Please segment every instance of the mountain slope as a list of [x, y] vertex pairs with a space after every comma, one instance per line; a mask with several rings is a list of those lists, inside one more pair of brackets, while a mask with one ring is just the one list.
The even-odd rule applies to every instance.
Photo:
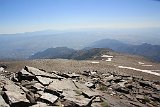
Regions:
[[140, 55], [150, 59], [154, 61], [159, 61], [160, 63], [160, 45], [153, 45], [145, 43], [144, 43], [140, 45], [135, 45], [125, 44], [119, 41], [110, 39], [102, 39], [104, 40], [97, 41], [91, 44], [90, 47], [95, 48], [109, 48], [119, 52], [127, 53], [136, 55]]
[[76, 50], [65, 47], [58, 47], [54, 48], [49, 48], [41, 52], [38, 52], [31, 56], [30, 59], [41, 59], [39, 58], [44, 59], [46, 59], [53, 58], [51, 59], [56, 58], [60, 58], [67, 59], [71, 56], [73, 52], [76, 52], [74, 51]]
[[56, 48], [49, 48], [41, 52], [38, 52], [31, 56], [30, 57], [29, 59], [54, 59], [56, 58], [69, 59], [82, 60], [91, 59], [97, 56], [99, 56], [103, 54], [106, 54], [113, 51], [110, 49], [96, 48], [90, 49], [76, 50], [65, 47], [58, 47]]

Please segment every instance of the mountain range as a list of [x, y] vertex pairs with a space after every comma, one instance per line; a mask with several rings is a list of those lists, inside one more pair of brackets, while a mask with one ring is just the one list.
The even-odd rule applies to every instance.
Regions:
[[123, 43], [117, 40], [109, 39], [104, 39], [95, 42], [89, 45], [89, 47], [87, 47], [81, 50], [76, 50], [65, 47], [63, 47], [49, 48], [41, 52], [35, 53], [34, 55], [30, 56], [30, 59], [43, 59], [48, 58], [46, 59], [54, 58], [71, 59], [82, 60], [89, 59], [95, 57], [96, 55], [100, 55], [104, 52], [117, 52], [130, 54], [142, 56], [147, 58], [153, 61], [155, 61], [160, 62], [160, 45], [153, 45], [145, 43], [144, 43], [140, 45], [132, 45]]
[[95, 48], [109, 48], [114, 50], [118, 52], [127, 53], [135, 55], [138, 55], [143, 56], [150, 59], [154, 61], [158, 61], [159, 63], [160, 59], [160, 45], [153, 45], [146, 43], [144, 43], [140, 45], [136, 45], [126, 44], [116, 40], [110, 39], [102, 39], [104, 40], [97, 41], [91, 44], [90, 47]]
[[90, 49], [76, 50], [65, 47], [58, 47], [54, 48], [49, 48], [41, 52], [35, 53], [34, 55], [30, 56], [29, 60], [30, 59], [54, 59], [58, 58], [65, 59], [69, 59], [82, 60], [93, 59], [94, 57], [102, 55], [103, 53], [108, 54], [106, 53], [114, 52], [110, 49], [104, 48], [94, 48]]
[[53, 48], [60, 47], [67, 47], [72, 48], [78, 50], [80, 50], [86, 47], [90, 47], [90, 46], [93, 42], [105, 39], [115, 39], [127, 44], [140, 44], [144, 42], [151, 44], [156, 44], [160, 45], [159, 29], [154, 29], [150, 30], [146, 29], [130, 30], [126, 30], [120, 29], [122, 30], [110, 29], [86, 29], [88, 30], [84, 30], [70, 31], [69, 30], [63, 31], [51, 30], [22, 33], [10, 34], [0, 34], [0, 47], [1, 45], [0, 54], [0, 59], [26, 59], [30, 56], [37, 52], [42, 51], [48, 48], [53, 47]]

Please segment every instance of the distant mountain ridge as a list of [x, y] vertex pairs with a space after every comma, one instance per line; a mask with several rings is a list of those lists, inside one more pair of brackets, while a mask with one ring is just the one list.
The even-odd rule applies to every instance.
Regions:
[[114, 51], [110, 49], [97, 48], [87, 49], [80, 50], [76, 50], [65, 47], [58, 47], [54, 48], [49, 48], [41, 52], [38, 52], [31, 56], [30, 57], [29, 59], [54, 59], [58, 58], [67, 59], [84, 60], [90, 59], [96, 57], [94, 56], [99, 56], [103, 54], [103, 53], [107, 53], [112, 52]]
[[138, 55], [143, 56], [150, 59], [154, 61], [156, 61], [160, 62], [160, 45], [153, 45], [146, 43], [144, 43], [140, 45], [132, 45], [123, 43], [117, 40], [109, 39], [102, 39], [104, 40], [100, 40], [93, 43], [89, 45], [89, 47], [94, 48], [109, 48], [114, 50], [118, 52], [127, 53], [135, 55]]

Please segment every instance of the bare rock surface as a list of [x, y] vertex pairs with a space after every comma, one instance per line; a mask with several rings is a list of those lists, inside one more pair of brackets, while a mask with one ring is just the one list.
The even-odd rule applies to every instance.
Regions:
[[8, 75], [0, 76], [0, 88], [1, 93], [0, 98], [0, 103], [2, 107], [56, 107], [160, 107], [160, 81], [154, 81], [143, 79], [143, 77], [137, 76], [122, 75], [114, 72], [99, 72], [96, 70], [92, 70], [82, 71], [77, 74], [69, 72], [62, 72], [56, 71], [58, 72], [47, 71], [32, 67], [26, 66], [18, 72], [14, 73], [8, 78]]

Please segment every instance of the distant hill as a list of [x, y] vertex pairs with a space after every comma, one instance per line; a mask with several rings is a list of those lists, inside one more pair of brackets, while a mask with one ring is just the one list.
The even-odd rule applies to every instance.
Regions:
[[30, 57], [29, 59], [53, 59], [57, 58], [68, 59], [83, 60], [90, 59], [94, 58], [95, 56], [99, 56], [103, 54], [105, 54], [113, 51], [110, 49], [96, 48], [90, 49], [76, 50], [65, 47], [58, 47], [56, 48], [49, 48], [41, 52], [38, 52], [31, 56]]
[[58, 47], [54, 48], [49, 48], [41, 52], [38, 52], [31, 56], [30, 59], [47, 59], [52, 58], [50, 59], [57, 58], [61, 58], [66, 59], [70, 58], [70, 57], [75, 51], [76, 50], [65, 47]]
[[119, 52], [132, 54], [136, 55], [140, 55], [150, 59], [154, 61], [156, 61], [160, 62], [160, 45], [153, 45], [145, 43], [144, 43], [140, 45], [134, 45], [126, 44], [116, 40], [110, 39], [102, 39], [104, 40], [100, 40], [93, 43], [89, 45], [89, 47], [94, 48], [109, 48]]

